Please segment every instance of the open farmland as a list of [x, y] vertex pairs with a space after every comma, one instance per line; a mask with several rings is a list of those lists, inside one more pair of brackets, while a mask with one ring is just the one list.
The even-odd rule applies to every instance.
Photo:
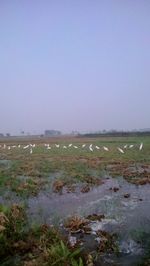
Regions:
[[63, 265], [80, 266], [85, 265], [89, 266], [96, 265], [150, 265], [150, 231], [149, 227], [150, 221], [150, 137], [145, 137], [112, 137], [90, 138], [65, 137], [53, 138], [8, 138], [0, 140], [0, 255], [1, 265], [23, 265], [27, 266], [46, 265]]

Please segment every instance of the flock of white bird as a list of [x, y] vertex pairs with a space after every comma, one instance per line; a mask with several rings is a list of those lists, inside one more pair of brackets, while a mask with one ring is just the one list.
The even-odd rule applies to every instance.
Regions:
[[[90, 144], [83, 144], [79, 146], [73, 145], [75, 144], [70, 143], [69, 145], [55, 144], [52, 146], [49, 145], [51, 144], [44, 144], [44, 148], [48, 150], [55, 149], [53, 148], [60, 149], [70, 149], [68, 148], [81, 149], [79, 148], [89, 150], [92, 152], [95, 150], [103, 150], [107, 152], [111, 151], [110, 150], [108, 147], [104, 146], [101, 147], [96, 145]], [[31, 144], [25, 145], [25, 146], [20, 144], [16, 145], [11, 145], [2, 144], [4, 145], [0, 145], [0, 149], [6, 150], [4, 149], [11, 150], [15, 148], [20, 149], [22, 148], [24, 150], [28, 149], [31, 155], [33, 153], [33, 149], [39, 145], [35, 144]], [[129, 145], [127, 144], [122, 147], [124, 148], [117, 147], [117, 149], [120, 153], [124, 154], [127, 149], [131, 149], [135, 147], [137, 147], [137, 145], [131, 144]], [[139, 146], [138, 144], [138, 149], [141, 151], [143, 148], [143, 144], [142, 142]]]

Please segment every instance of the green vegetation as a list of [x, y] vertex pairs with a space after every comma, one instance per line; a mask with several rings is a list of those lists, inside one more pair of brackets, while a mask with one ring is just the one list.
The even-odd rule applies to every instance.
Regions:
[[[87, 139], [81, 139], [75, 138], [71, 140], [58, 139], [57, 142], [62, 148], [65, 143], [67, 146], [72, 141], [74, 145], [78, 146], [80, 149], [75, 149], [71, 147], [67, 149], [60, 148], [59, 150], [55, 147], [54, 142], [50, 143], [52, 149], [48, 150], [44, 148], [44, 144], [40, 143], [34, 149], [33, 154], [29, 154], [29, 151], [22, 149], [18, 149], [18, 148], [3, 152], [3, 159], [0, 165], [0, 185], [3, 189], [9, 189], [24, 197], [37, 194], [40, 190], [49, 187], [50, 191], [54, 181], [53, 176], [58, 172], [62, 173], [56, 178], [63, 183], [65, 187], [71, 184], [84, 183], [91, 186], [101, 184], [101, 179], [106, 175], [119, 176], [123, 176], [130, 182], [136, 183], [141, 182], [146, 183], [150, 183], [150, 174], [147, 169], [150, 161], [150, 137], [101, 137], [103, 138]], [[126, 144], [128, 145], [133, 144], [134, 148], [130, 149], [126, 149], [124, 154], [121, 154], [117, 149], [117, 147], [122, 147]], [[97, 145], [101, 148], [99, 150], [94, 149], [93, 153], [89, 149], [90, 143], [93, 143], [93, 147]], [[141, 142], [144, 144], [143, 150], [139, 151], [139, 146]], [[110, 149], [108, 152], [103, 150], [102, 146], [106, 146]], [[140, 166], [145, 170], [141, 173], [137, 168]], [[81, 148], [83, 141], [87, 146], [83, 149]], [[129, 167], [135, 167], [136, 171], [130, 171]], [[52, 141], [50, 138], [47, 142]]]
[[[92, 139], [81, 138], [65, 139], [47, 139], [46, 142], [50, 144], [52, 150], [47, 150], [44, 146], [44, 138], [41, 142], [33, 139], [33, 143], [39, 144], [33, 150], [31, 155], [28, 150], [20, 148], [9, 150], [1, 150], [0, 157], [0, 190], [1, 198], [7, 200], [11, 194], [17, 195], [17, 200], [25, 201], [27, 197], [36, 197], [41, 190], [49, 193], [53, 193], [63, 192], [63, 189], [68, 192], [75, 192], [77, 186], [81, 193], [86, 193], [95, 186], [101, 185], [107, 177], [111, 176], [115, 177], [122, 176], [129, 182], [142, 185], [150, 183], [150, 137], [104, 137]], [[26, 216], [27, 208], [15, 204], [9, 207], [2, 205], [0, 207], [0, 264], [4, 266], [9, 265], [38, 266], [42, 265], [47, 266], [51, 265], [62, 266], [73, 266], [94, 265], [90, 254], [83, 254], [77, 245], [74, 249], [69, 245], [67, 240], [55, 229], [47, 225], [35, 226], [30, 227]], [[103, 231], [99, 231], [96, 236], [103, 240], [97, 249], [97, 252], [109, 252], [118, 253], [118, 247], [114, 241], [114, 236]], [[145, 258], [149, 262], [150, 254], [150, 250], [149, 235], [142, 234], [136, 236], [136, 241], [140, 242], [146, 251]], [[117, 147], [123, 148], [124, 144], [135, 144], [133, 149], [126, 149], [124, 155], [117, 150]], [[83, 231], [82, 221], [78, 218], [73, 221], [72, 226], [80, 227]], [[63, 145], [69, 145], [71, 142], [80, 148], [76, 149], [72, 147], [63, 150]], [[99, 146], [100, 150], [95, 149], [92, 153], [88, 147], [93, 142], [93, 147]], [[144, 144], [143, 149], [139, 152], [139, 146], [141, 142]], [[55, 148], [55, 142], [60, 145], [61, 149]], [[104, 151], [103, 146], [109, 147], [109, 151]], [[89, 232], [89, 228], [84, 227], [84, 232]], [[86, 147], [82, 149], [82, 143], [86, 143]], [[17, 142], [9, 143], [9, 145], [19, 144]]]
[[71, 249], [67, 244], [66, 240], [60, 236], [60, 234], [52, 227], [45, 225], [29, 228], [28, 225], [24, 209], [18, 205], [14, 204], [9, 208], [5, 206], [0, 205], [0, 265], [26, 265], [24, 266], [30, 265], [34, 266], [46, 265], [44, 266], [54, 265], [83, 266], [83, 261], [80, 256], [81, 251], [79, 248]]

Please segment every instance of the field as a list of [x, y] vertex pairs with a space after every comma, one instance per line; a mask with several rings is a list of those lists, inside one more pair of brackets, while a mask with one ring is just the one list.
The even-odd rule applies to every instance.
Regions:
[[0, 265], [17, 265], [32, 266], [49, 265], [80, 266], [85, 265], [89, 266], [100, 265], [150, 265], [150, 231], [149, 227], [150, 217], [150, 137], [112, 137], [90, 138], [69, 137], [49, 138], [12, 138], [0, 139]]

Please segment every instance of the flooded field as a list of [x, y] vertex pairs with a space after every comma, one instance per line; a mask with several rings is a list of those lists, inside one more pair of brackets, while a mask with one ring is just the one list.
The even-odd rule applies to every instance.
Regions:
[[[100, 265], [150, 265], [150, 151], [150, 139], [128, 138], [118, 138], [118, 144], [116, 139], [89, 139], [79, 140], [74, 138], [72, 146], [69, 140], [50, 140], [45, 143], [33, 141], [32, 146], [22, 149], [28, 145], [26, 142], [1, 143], [0, 156], [0, 248], [1, 265], [23, 265], [27, 266], [46, 265], [73, 265], [80, 266], [85, 265], [89, 266]], [[57, 145], [62, 146], [62, 150], [58, 150]], [[118, 145], [123, 152], [119, 152]], [[141, 142], [143, 147], [139, 149]], [[30, 237], [32, 241], [29, 246]]]

